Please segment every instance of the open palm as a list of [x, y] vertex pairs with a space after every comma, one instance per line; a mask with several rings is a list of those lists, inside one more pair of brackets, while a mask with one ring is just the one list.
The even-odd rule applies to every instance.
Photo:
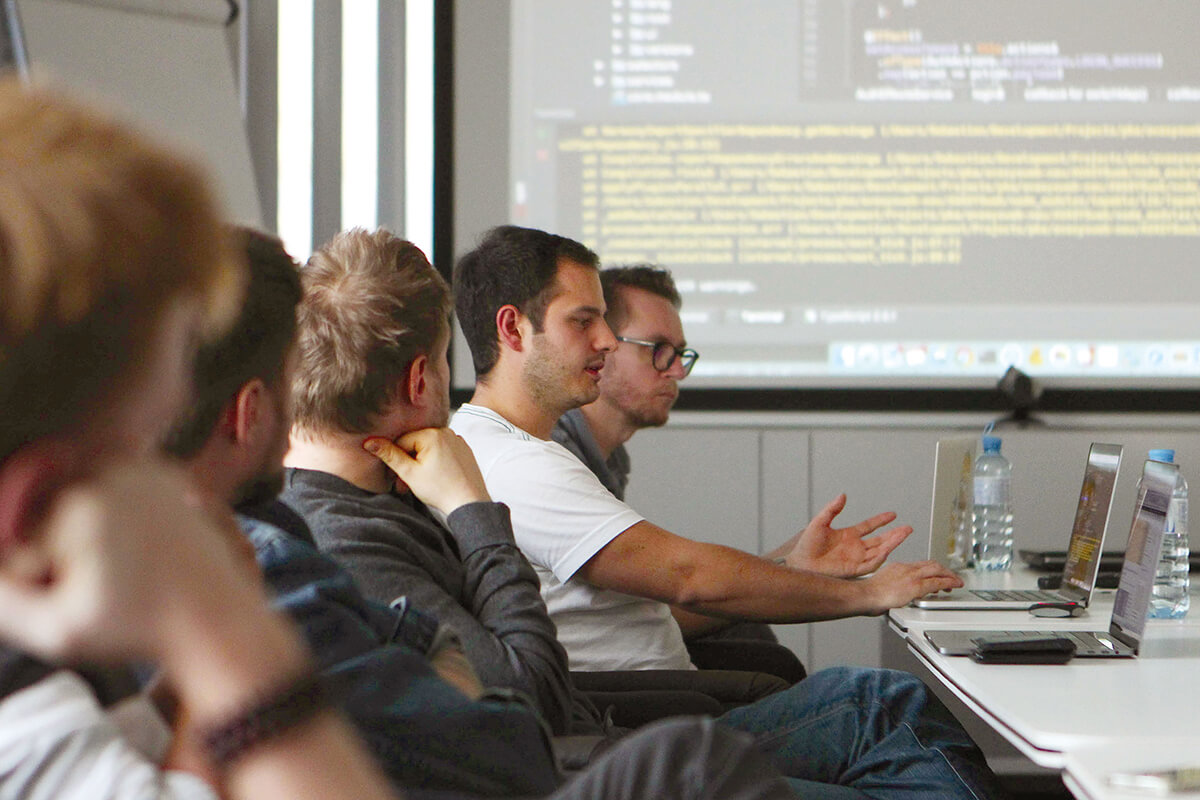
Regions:
[[895, 512], [884, 512], [845, 528], [833, 528], [834, 519], [844, 509], [847, 499], [845, 494], [841, 494], [825, 506], [808, 525], [782, 548], [784, 564], [791, 568], [816, 572], [833, 577], [857, 577], [873, 572], [885, 561], [888, 556], [912, 531], [911, 526], [898, 526], [877, 535], [873, 533], [896, 518]]

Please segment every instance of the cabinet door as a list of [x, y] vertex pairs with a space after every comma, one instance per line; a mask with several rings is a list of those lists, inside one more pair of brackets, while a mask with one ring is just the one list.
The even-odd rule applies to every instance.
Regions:
[[[802, 430], [768, 428], [761, 431], [762, 475], [762, 552], [770, 551], [786, 541], [807, 524], [813, 513], [810, 503], [810, 471], [809, 456], [811, 441], [810, 432]], [[811, 632], [812, 626], [807, 624], [773, 625], [773, 630], [781, 643], [791, 648], [812, 672]]]
[[[773, 549], [799, 530], [811, 516], [808, 509], [809, 476], [808, 461], [809, 434], [805, 431], [766, 429], [719, 430], [673, 426], [669, 428], [639, 432], [630, 442], [629, 449], [633, 466], [627, 498], [631, 506], [653, 522], [688, 538], [730, 546], [753, 553]], [[773, 625], [780, 642], [791, 649], [808, 665], [810, 647], [808, 625]]]
[[759, 488], [761, 475], [758, 448], [758, 432], [754, 430], [667, 429], [642, 430], [627, 444], [632, 462], [632, 472], [626, 495], [628, 504], [652, 522], [672, 532], [695, 540], [722, 544], [754, 553], [759, 552]]

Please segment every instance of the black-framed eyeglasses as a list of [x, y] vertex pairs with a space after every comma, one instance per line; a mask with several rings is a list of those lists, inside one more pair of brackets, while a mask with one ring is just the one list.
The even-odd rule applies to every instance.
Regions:
[[619, 342], [628, 343], [651, 348], [651, 363], [658, 372], [665, 372], [671, 368], [677, 357], [680, 361], [685, 378], [690, 373], [696, 361], [699, 357], [699, 353], [693, 349], [687, 348], [681, 350], [668, 342], [656, 342], [634, 339], [622, 336], [615, 336]]

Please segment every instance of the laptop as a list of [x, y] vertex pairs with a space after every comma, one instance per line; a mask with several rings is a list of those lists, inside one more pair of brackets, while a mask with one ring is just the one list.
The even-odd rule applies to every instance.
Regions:
[[1050, 633], [1073, 640], [1076, 645], [1075, 657], [1135, 657], [1139, 652], [1149, 611], [1153, 585], [1163, 539], [1167, 510], [1178, 473], [1178, 465], [1147, 460], [1144, 468], [1110, 623], [1108, 631], [1051, 631], [928, 630], [924, 635], [938, 652], [948, 655], [969, 655], [975, 648], [974, 640], [980, 637], [1010, 636], [1017, 639]]
[[912, 602], [913, 606], [924, 609], [959, 610], [1007, 610], [1027, 608], [1034, 603], [1053, 602], [1071, 602], [1086, 606], [1090, 601], [1099, 571], [1101, 551], [1111, 510], [1123, 449], [1121, 445], [1093, 443], [1090, 448], [1075, 516], [1068, 543], [1068, 557], [1063, 568], [1060, 588], [1052, 590], [1004, 590], [960, 589], [919, 598]]
[[942, 438], [936, 443], [933, 488], [931, 504], [929, 559], [936, 561], [951, 569], [959, 569], [966, 565], [955, 555], [955, 536], [962, 515], [971, 513], [973, 477], [973, 467], [980, 439], [976, 436]]

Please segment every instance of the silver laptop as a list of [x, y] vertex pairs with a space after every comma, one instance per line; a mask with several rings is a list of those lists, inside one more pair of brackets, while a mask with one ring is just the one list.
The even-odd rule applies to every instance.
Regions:
[[[1162, 543], [1168, 505], [1176, 483], [1178, 465], [1147, 460], [1144, 468], [1109, 628], [1105, 631], [1053, 631], [1054, 635], [1072, 639], [1076, 645], [1076, 657], [1132, 657], [1138, 655], [1149, 610], [1153, 585]], [[925, 638], [941, 653], [949, 655], [969, 655], [975, 648], [975, 638], [1007, 636], [1018, 638], [1047, 635], [1045, 630], [993, 631], [977, 629], [926, 631]]]
[[951, 569], [959, 569], [966, 565], [956, 556], [955, 535], [962, 517], [971, 513], [973, 476], [973, 466], [980, 440], [978, 436], [963, 436], [939, 439], [936, 446], [930, 521], [929, 559], [936, 561]]
[[1034, 603], [1053, 602], [1072, 602], [1086, 606], [1090, 601], [1099, 571], [1101, 551], [1111, 510], [1123, 449], [1121, 445], [1093, 443], [1090, 448], [1076, 511], [1067, 549], [1068, 555], [1063, 569], [1061, 587], [1054, 590], [980, 590], [960, 589], [916, 599], [911, 605], [925, 609], [960, 610], [1007, 610], [1027, 608]]

